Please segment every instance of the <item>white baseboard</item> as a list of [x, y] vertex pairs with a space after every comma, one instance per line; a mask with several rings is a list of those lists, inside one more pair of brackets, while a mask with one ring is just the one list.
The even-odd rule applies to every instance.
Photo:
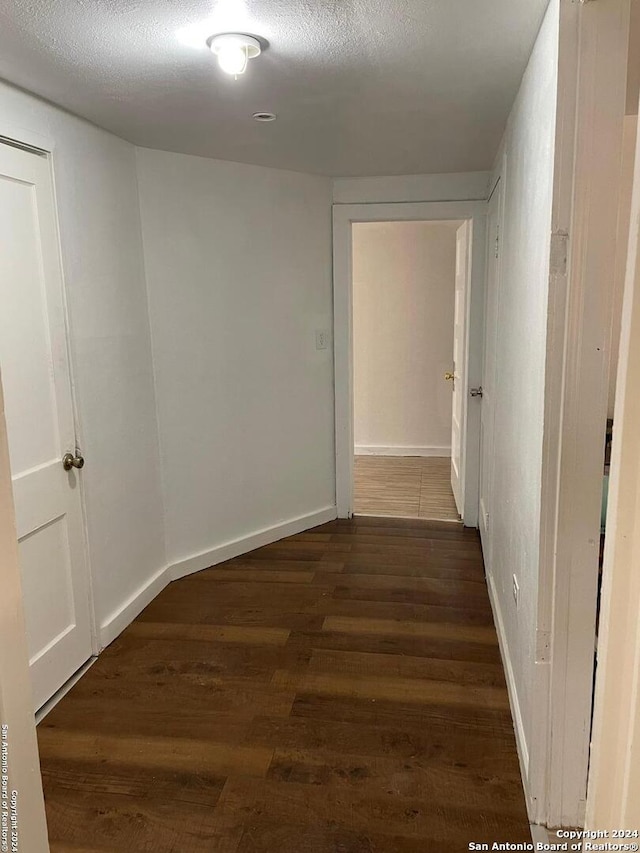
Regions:
[[337, 511], [335, 505], [316, 512], [295, 518], [219, 545], [210, 550], [192, 556], [171, 565], [167, 571], [170, 580], [175, 580], [210, 567], [286, 537], [299, 533], [337, 518]]
[[154, 575], [134, 593], [128, 598], [126, 602], [105, 621], [100, 627], [99, 634], [100, 645], [103, 649], [110, 644], [166, 586], [170, 579], [165, 566]]
[[319, 511], [298, 517], [222, 544], [208, 551], [200, 553], [163, 568], [144, 584], [116, 611], [101, 625], [99, 633], [100, 647], [104, 648], [112, 642], [168, 584], [172, 581], [241, 555], [255, 549], [335, 519], [337, 515], [336, 506], [330, 506]]
[[419, 447], [401, 446], [370, 446], [356, 445], [354, 449], [355, 455], [372, 456], [416, 457], [451, 457], [451, 446], [423, 446]]
[[54, 694], [43, 706], [36, 711], [35, 716], [36, 725], [38, 725], [47, 715], [75, 685], [94, 663], [98, 658], [94, 655], [87, 660]]
[[499, 642], [500, 651], [505, 672], [512, 717], [514, 724], [516, 743], [525, 797], [530, 820], [532, 824], [538, 816], [533, 814], [534, 806], [530, 793], [529, 778], [529, 751], [515, 681], [513, 666], [507, 642], [500, 604], [492, 575], [488, 571], [487, 576], [489, 595]]
[[[549, 845], [555, 843], [556, 845], [560, 843], [561, 839], [551, 833], [545, 826], [537, 824], [531, 824], [530, 826], [533, 843], [536, 845]], [[544, 846], [535, 849], [545, 849]]]

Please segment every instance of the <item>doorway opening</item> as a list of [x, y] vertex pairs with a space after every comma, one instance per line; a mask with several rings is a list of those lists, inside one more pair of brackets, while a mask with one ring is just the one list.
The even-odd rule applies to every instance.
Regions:
[[[452, 484], [452, 464], [456, 470], [459, 464], [459, 419], [453, 405], [456, 394], [455, 363], [461, 325], [456, 323], [456, 272], [460, 272], [463, 296], [465, 268], [466, 223], [459, 220], [363, 222], [353, 224], [352, 260], [353, 298], [354, 480], [354, 512], [358, 515], [387, 516], [461, 522]], [[452, 447], [457, 445], [458, 457], [452, 460]]]
[[338, 516], [348, 518], [354, 514], [427, 519], [477, 526], [485, 223], [485, 202], [422, 202], [334, 205], [334, 305], [336, 412], [336, 469]]

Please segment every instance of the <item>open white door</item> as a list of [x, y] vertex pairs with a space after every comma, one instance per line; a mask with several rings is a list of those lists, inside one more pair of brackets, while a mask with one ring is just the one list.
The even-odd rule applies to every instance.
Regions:
[[465, 362], [467, 299], [470, 262], [469, 254], [470, 246], [470, 221], [465, 221], [456, 231], [456, 254], [453, 367], [452, 373], [446, 376], [452, 381], [452, 439], [451, 462], [451, 482], [456, 505], [460, 516], [464, 515], [463, 430], [465, 411], [465, 391], [466, 387]]
[[91, 655], [90, 607], [78, 468], [64, 469], [63, 458], [67, 452], [78, 465], [70, 383], [61, 270], [52, 184], [48, 158], [0, 143], [0, 357], [21, 566], [22, 586], [35, 709], [41, 706]]
[[482, 392], [483, 396], [481, 414], [480, 437], [480, 481], [479, 504], [479, 528], [486, 562], [490, 566], [490, 517], [492, 502], [492, 461], [495, 439], [495, 403], [494, 399], [497, 325], [499, 298], [499, 240], [502, 211], [502, 193], [504, 181], [500, 179], [490, 199], [488, 207], [487, 236], [487, 273], [485, 297], [485, 329]]

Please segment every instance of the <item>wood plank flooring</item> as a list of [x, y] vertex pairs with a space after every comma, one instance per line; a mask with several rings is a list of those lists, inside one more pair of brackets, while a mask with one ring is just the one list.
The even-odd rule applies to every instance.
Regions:
[[438, 457], [404, 457], [356, 456], [354, 470], [354, 507], [356, 515], [388, 516], [449, 521], [460, 522], [451, 486], [451, 459]]
[[37, 728], [52, 853], [335, 853], [442, 853], [468, 850], [469, 842], [530, 841], [506, 688], [484, 580], [481, 554], [476, 533], [444, 523], [387, 519], [360, 518], [333, 522], [171, 584], [105, 652]]

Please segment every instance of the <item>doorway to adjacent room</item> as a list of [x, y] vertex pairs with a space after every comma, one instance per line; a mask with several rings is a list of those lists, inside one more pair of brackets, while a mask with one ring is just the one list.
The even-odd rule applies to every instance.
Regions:
[[[481, 289], [484, 219], [471, 203], [424, 203], [407, 205], [337, 205], [335, 210], [337, 446], [339, 513], [473, 523], [472, 495], [477, 495], [480, 381], [468, 371], [470, 353], [478, 344], [472, 335], [480, 302], [473, 287], [473, 266]], [[350, 320], [344, 329], [344, 307]]]
[[[458, 522], [460, 518], [452, 486], [452, 466], [459, 464], [459, 416], [453, 404], [457, 393], [455, 378], [456, 343], [460, 344], [460, 323], [456, 324], [456, 266], [463, 291], [465, 268], [466, 223], [455, 221], [373, 222], [353, 224], [354, 476], [354, 510], [356, 514], [424, 518]], [[458, 459], [451, 454], [454, 444], [458, 450]]]

